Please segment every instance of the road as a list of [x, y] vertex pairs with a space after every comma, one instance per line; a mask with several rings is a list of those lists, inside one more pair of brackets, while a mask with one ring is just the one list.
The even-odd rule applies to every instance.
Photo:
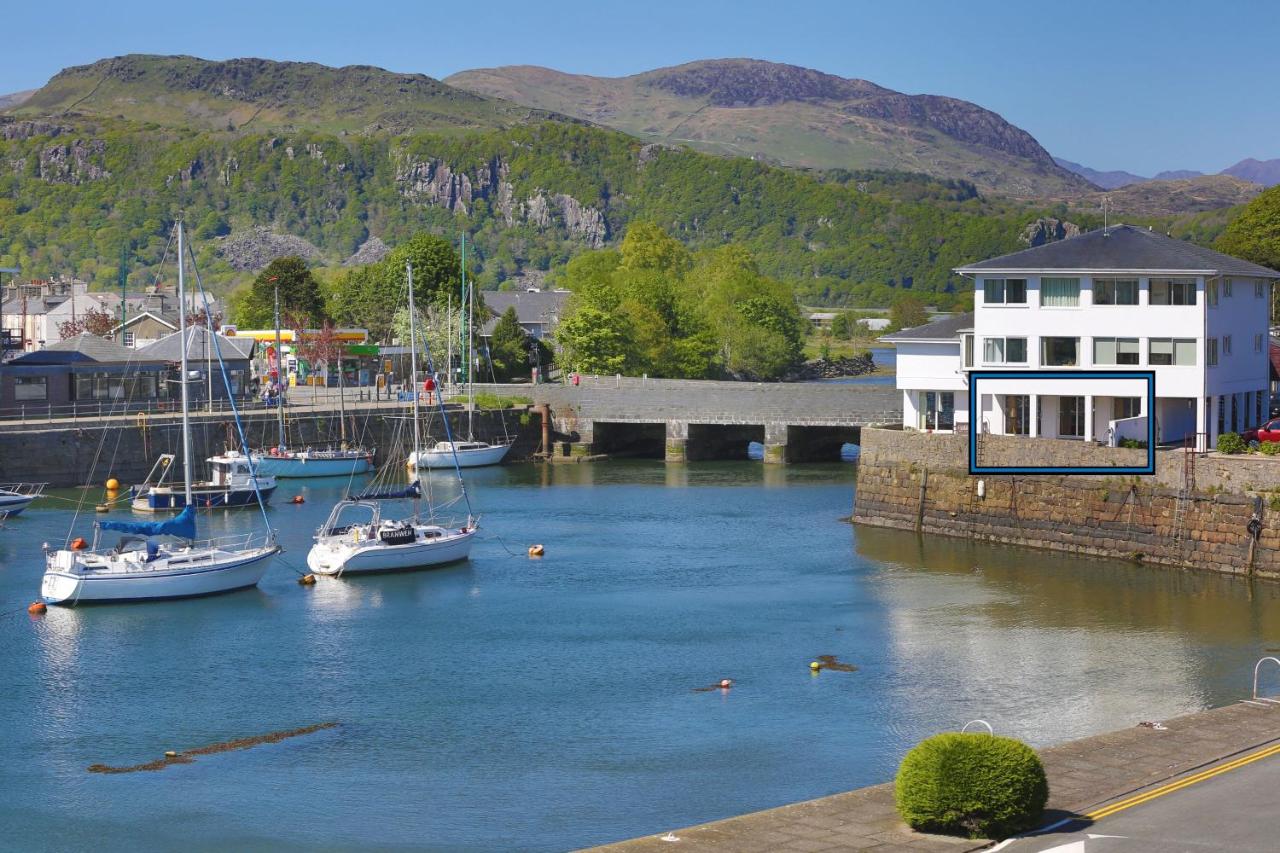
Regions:
[[1203, 853], [1207, 851], [1234, 851], [1238, 853], [1275, 853], [1280, 847], [1280, 768], [1280, 754], [1274, 754], [1101, 818], [1087, 827], [1071, 826], [1036, 837], [1016, 840], [1001, 848], [1008, 853], [1031, 853], [1037, 851], [1060, 853]]

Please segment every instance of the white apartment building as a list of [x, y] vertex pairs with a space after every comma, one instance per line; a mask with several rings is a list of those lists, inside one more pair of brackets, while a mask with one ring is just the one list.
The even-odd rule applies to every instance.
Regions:
[[[1147, 437], [1148, 418], [1154, 417], [1157, 443], [1174, 445], [1189, 440], [1211, 448], [1222, 432], [1237, 432], [1264, 422], [1269, 414], [1269, 293], [1280, 272], [1138, 227], [1119, 225], [958, 268], [956, 272], [975, 279], [975, 312], [892, 334], [882, 339], [897, 345], [897, 387], [903, 392], [904, 428], [941, 431], [977, 428], [987, 433], [1108, 441]], [[1122, 371], [1128, 369], [1155, 372], [1155, 410], [1147, 412], [1146, 381], [1106, 379], [1053, 380], [1041, 377], [985, 379], [980, 383], [977, 411], [969, 412], [969, 372], [974, 370], [1027, 371]]]

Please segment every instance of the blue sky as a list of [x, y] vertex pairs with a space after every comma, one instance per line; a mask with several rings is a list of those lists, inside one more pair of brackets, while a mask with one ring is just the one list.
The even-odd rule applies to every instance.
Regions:
[[986, 0], [901, 0], [826, 2], [716, 2], [523, 0], [519, 2], [345, 2], [269, 0], [193, 4], [70, 0], [51, 7], [36, 3], [10, 4], [2, 16], [6, 43], [0, 69], [0, 93], [38, 87], [61, 68], [123, 53], [183, 53], [217, 59], [245, 56], [378, 66], [439, 77], [467, 68], [532, 63], [577, 73], [621, 75], [702, 58], [743, 56], [797, 64], [910, 92], [941, 94], [977, 102], [1032, 133], [1051, 153], [1101, 169], [1124, 169], [1145, 174], [1176, 167], [1216, 171], [1245, 157], [1280, 158], [1280, 111], [1277, 107], [1275, 45], [1280, 39], [1280, 1], [1148, 2], [1003, 3]]

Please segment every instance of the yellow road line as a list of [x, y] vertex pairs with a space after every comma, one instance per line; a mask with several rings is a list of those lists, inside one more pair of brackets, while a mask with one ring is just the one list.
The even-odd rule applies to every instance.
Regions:
[[1095, 821], [1162, 796], [1270, 756], [1280, 752], [1280, 744], [1270, 747], [1154, 789], [1091, 812], [1085, 815], [1088, 819]]

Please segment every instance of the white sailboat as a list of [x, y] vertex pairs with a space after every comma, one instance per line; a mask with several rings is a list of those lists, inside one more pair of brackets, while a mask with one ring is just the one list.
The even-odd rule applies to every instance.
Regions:
[[[252, 456], [260, 474], [286, 478], [302, 478], [332, 476], [348, 476], [367, 473], [373, 468], [374, 450], [347, 446], [345, 402], [341, 359], [338, 364], [341, 445], [336, 448], [294, 450], [288, 447], [284, 413], [284, 393], [277, 394], [277, 414], [279, 441], [277, 446], [254, 452]], [[277, 283], [274, 296], [275, 354], [277, 380], [283, 382], [279, 295]]]
[[[477, 520], [471, 515], [469, 503], [466, 521], [460, 525], [436, 522], [434, 507], [430, 506], [427, 518], [423, 518], [420, 511], [422, 496], [421, 483], [415, 479], [408, 487], [365, 490], [337, 504], [317, 533], [307, 559], [308, 567], [317, 574], [336, 576], [352, 573], [386, 572], [430, 567], [467, 559], [477, 530]], [[410, 335], [410, 383], [417, 382], [417, 340], [411, 264], [406, 263], [409, 293]], [[389, 501], [412, 501], [413, 510], [410, 515], [396, 519], [383, 517], [383, 508]], [[420, 402], [415, 392], [412, 405], [413, 446], [418, 447], [420, 425]], [[462, 487], [462, 497], [466, 501], [465, 483]]]
[[468, 428], [466, 441], [438, 440], [427, 450], [415, 448], [406, 461], [410, 468], [447, 469], [458, 467], [478, 467], [498, 464], [502, 462], [512, 445], [510, 440], [500, 443], [491, 443], [474, 439], [475, 392], [474, 387], [474, 291], [467, 286], [465, 271], [465, 232], [462, 238], [462, 281], [466, 311], [467, 349]]
[[[153, 522], [96, 521], [92, 545], [77, 548], [83, 539], [59, 550], [45, 546], [46, 568], [42, 582], [42, 598], [49, 604], [74, 605], [84, 603], [166, 599], [209, 595], [257, 585], [279, 549], [268, 522], [266, 536], [248, 534], [216, 540], [197, 541], [196, 507], [192, 492], [192, 455], [187, 382], [182, 383], [182, 444], [184, 463], [184, 508], [176, 518]], [[185, 266], [183, 225], [180, 219], [177, 224], [179, 304], [185, 306]], [[101, 547], [101, 533], [114, 530], [125, 534], [114, 548]], [[182, 376], [188, 376], [187, 351], [184, 345], [181, 357]], [[180, 329], [185, 332], [185, 311], [180, 311]]]

